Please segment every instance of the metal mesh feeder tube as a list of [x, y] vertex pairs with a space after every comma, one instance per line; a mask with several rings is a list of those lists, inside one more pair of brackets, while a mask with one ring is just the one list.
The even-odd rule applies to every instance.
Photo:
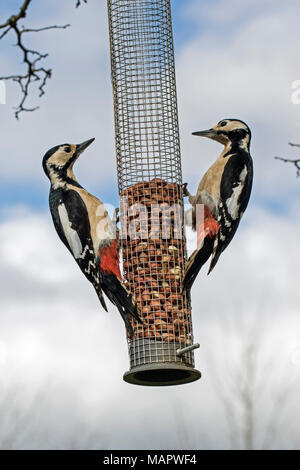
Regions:
[[200, 378], [200, 372], [194, 369], [194, 349], [200, 345], [193, 345], [191, 310], [189, 300], [182, 292], [183, 275], [186, 258], [186, 244], [183, 221], [182, 180], [174, 60], [170, 5], [169, 0], [108, 0], [112, 79], [114, 103], [115, 129], [121, 228], [120, 235], [122, 246], [124, 278], [128, 288], [135, 295], [144, 325], [132, 320], [134, 336], [128, 338], [130, 370], [124, 374], [124, 381], [141, 385], [172, 385], [190, 382]]

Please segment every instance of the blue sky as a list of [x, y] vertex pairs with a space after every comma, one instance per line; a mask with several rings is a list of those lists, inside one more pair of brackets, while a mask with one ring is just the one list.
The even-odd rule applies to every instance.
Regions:
[[[204, 376], [199, 382], [181, 387], [150, 389], [130, 386], [122, 381], [122, 375], [129, 365], [123, 324], [112, 306], [108, 314], [100, 311], [98, 299], [57, 237], [48, 210], [49, 183], [42, 170], [42, 157], [49, 148], [67, 141], [77, 143], [92, 137], [97, 139], [76, 164], [75, 173], [80, 183], [107, 203], [117, 204], [117, 190], [106, 3], [92, 0], [75, 10], [75, 1], [44, 0], [32, 3], [25, 25], [33, 27], [71, 23], [69, 30], [45, 32], [28, 37], [28, 44], [50, 54], [46, 63], [54, 69], [43, 99], [32, 93], [30, 104], [41, 106], [38, 111], [21, 115], [17, 122], [12, 109], [20, 98], [17, 84], [7, 83], [7, 105], [0, 105], [1, 137], [0, 173], [0, 416], [0, 448], [9, 440], [11, 448], [232, 448], [226, 413], [218, 394], [221, 389], [233, 399], [238, 417], [242, 414], [238, 397], [231, 389], [235, 374], [244, 379], [242, 357], [249, 342], [255, 346], [255, 379], [261, 387], [255, 398], [255, 445], [260, 449], [269, 417], [273, 415], [276, 396], [288, 388], [282, 408], [276, 410], [281, 429], [272, 443], [272, 448], [299, 448], [299, 396], [300, 373], [299, 270], [300, 262], [299, 239], [300, 184], [293, 167], [272, 159], [276, 155], [295, 157], [298, 151], [289, 147], [288, 142], [300, 142], [300, 107], [291, 103], [292, 82], [300, 78], [298, 45], [300, 25], [298, 0], [215, 0], [172, 0], [180, 131], [184, 180], [189, 182], [191, 192], [195, 191], [201, 176], [222, 150], [218, 143], [191, 136], [191, 132], [210, 127], [224, 117], [236, 117], [248, 122], [253, 134], [251, 149], [254, 162], [255, 176], [252, 197], [237, 234], [209, 277], [203, 269], [195, 283], [192, 297], [195, 340], [202, 344], [196, 355], [196, 364]], [[1, 42], [1, 76], [22, 70], [19, 52], [11, 45], [15, 39], [11, 35]], [[0, 5], [0, 18], [5, 19], [19, 8], [21, 1], [13, 0]], [[189, 246], [195, 236], [188, 230]], [[256, 328], [260, 332], [253, 338], [250, 333]], [[240, 431], [243, 421], [237, 418]]]
[[[283, 34], [285, 25], [276, 25], [276, 15], [284, 10], [287, 22], [296, 3], [289, 1], [284, 8], [276, 2], [265, 2], [263, 6], [256, 2], [252, 8], [246, 3], [237, 7], [235, 2], [231, 2], [225, 7], [222, 1], [215, 2], [173, 1], [172, 6], [176, 57], [182, 152], [184, 175], [195, 188], [197, 181], [196, 172], [188, 171], [198, 152], [208, 152], [208, 158], [203, 161], [203, 170], [212, 160], [220, 148], [210, 143], [197, 141], [190, 134], [193, 130], [211, 125], [223, 117], [235, 115], [249, 121], [253, 132], [252, 153], [257, 160], [254, 190], [252, 200], [272, 210], [284, 210], [281, 196], [270, 182], [273, 177], [285, 193], [285, 198], [294, 199], [297, 192], [297, 182], [292, 177], [292, 169], [272, 160], [275, 154], [294, 156], [297, 152], [286, 145], [288, 141], [298, 139], [300, 107], [290, 104], [291, 82], [297, 79], [293, 24], [298, 27], [296, 19], [292, 21], [290, 38], [285, 38], [287, 52], [282, 67], [286, 69], [284, 76], [277, 78], [273, 75], [273, 67], [280, 67], [278, 57], [274, 58], [274, 37], [268, 46], [268, 34], [259, 25], [255, 31], [255, 25], [267, 20], [271, 24], [272, 30], [269, 36]], [[29, 24], [36, 27], [54, 23], [59, 24], [72, 23], [69, 31], [55, 31], [28, 36], [28, 43], [50, 53], [47, 64], [53, 68], [53, 78], [48, 83], [46, 96], [38, 100], [36, 92], [32, 96], [31, 104], [42, 106], [34, 115], [22, 114], [18, 123], [14, 120], [12, 107], [17, 103], [20, 96], [17, 84], [7, 83], [7, 105], [1, 105], [0, 112], [5, 124], [2, 132], [7, 136], [3, 154], [7, 165], [1, 172], [1, 205], [25, 204], [37, 210], [47, 208], [47, 183], [41, 169], [40, 162], [45, 151], [62, 140], [81, 140], [94, 135], [97, 139], [92, 157], [88, 155], [91, 165], [89, 169], [80, 161], [77, 171], [90, 190], [101, 196], [103, 200], [116, 204], [117, 198], [113, 133], [113, 122], [105, 3], [98, 5], [92, 2], [76, 10], [72, 8], [72, 2], [63, 6], [58, 2], [52, 2], [47, 11], [47, 19], [39, 3], [31, 6], [28, 16]], [[240, 82], [237, 98], [223, 90], [221, 83], [227, 80], [228, 70], [224, 68], [222, 48], [230, 54], [234, 54], [234, 68], [243, 67], [243, 60], [251, 60], [249, 75], [239, 70], [235, 79]], [[5, 41], [1, 41], [1, 52], [6, 60], [3, 74], [20, 69], [20, 52], [11, 46], [14, 39], [11, 34]], [[94, 33], [82, 44], [81, 28], [91, 29], [96, 23], [102, 35]], [[257, 90], [259, 77], [259, 67], [265, 56], [269, 66], [261, 76], [261, 90]], [[12, 9], [18, 10], [19, 2], [13, 1], [10, 6], [2, 6], [4, 19]], [[205, 72], [207, 67], [215, 67], [218, 77], [213, 78], [211, 90], [207, 81], [211, 71]], [[97, 180], [90, 168], [102, 169], [104, 163], [105, 178]], [[79, 50], [84, 47], [83, 57], [74, 61], [71, 52]], [[101, 152], [109, 155], [109, 165], [101, 160]], [[237, 43], [242, 36], [244, 44], [239, 51]], [[65, 110], [74, 106], [71, 117]], [[245, 94], [245, 103], [239, 101], [241, 94]], [[212, 90], [216, 85], [219, 89], [220, 95]], [[256, 110], [252, 108], [257, 93]], [[228, 107], [228, 97], [234, 98]], [[219, 15], [223, 14], [224, 22], [220, 21]], [[52, 119], [56, 123], [52, 126], [48, 126]], [[278, 97], [278, 107], [276, 113], [276, 97]], [[24, 172], [27, 160], [31, 160]], [[254, 83], [251, 76], [254, 72]]]

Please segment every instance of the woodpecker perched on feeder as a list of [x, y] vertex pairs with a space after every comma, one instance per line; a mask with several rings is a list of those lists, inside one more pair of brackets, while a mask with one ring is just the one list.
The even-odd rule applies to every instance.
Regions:
[[83, 273], [93, 285], [103, 307], [107, 311], [106, 303], [103, 296], [103, 292], [118, 309], [129, 332], [134, 334], [129, 319], [129, 314], [141, 323], [135, 300], [123, 285], [119, 264], [118, 244], [115, 238], [114, 227], [103, 203], [84, 189], [77, 181], [73, 172], [73, 165], [80, 155], [95, 139], [91, 139], [78, 145], [70, 144], [59, 145], [52, 148], [46, 153], [43, 159], [43, 168], [51, 183], [49, 199], [50, 209], [55, 228], [60, 238], [72, 255]]
[[[189, 292], [196, 277], [204, 263], [212, 256], [208, 274], [212, 271], [220, 256], [232, 239], [237, 229], [242, 216], [247, 206], [251, 192], [253, 177], [253, 164], [249, 151], [251, 136], [250, 128], [242, 121], [237, 119], [224, 119], [212, 128], [208, 130], [193, 133], [193, 135], [202, 136], [218, 141], [226, 147], [215, 162], [204, 175], [199, 185], [195, 196], [191, 196], [184, 184], [184, 194], [189, 197], [189, 201], [192, 205], [192, 228], [197, 231], [197, 248], [190, 257], [187, 262], [183, 284], [183, 288]], [[203, 214], [203, 220], [197, 224], [197, 214]]]

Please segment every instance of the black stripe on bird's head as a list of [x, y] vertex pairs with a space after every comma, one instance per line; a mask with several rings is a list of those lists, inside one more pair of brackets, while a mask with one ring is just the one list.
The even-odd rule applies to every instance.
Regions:
[[251, 133], [250, 129], [246, 123], [238, 119], [223, 119], [217, 123], [213, 128], [204, 131], [194, 132], [193, 131], [193, 135], [202, 136], [215, 140], [225, 145], [231, 144], [236, 145], [248, 151], [250, 143], [251, 137]]
[[96, 139], [92, 138], [80, 144], [64, 144], [56, 146], [47, 151], [43, 158], [43, 168], [47, 176], [51, 179], [60, 176], [61, 178], [67, 175], [68, 170], [72, 170], [74, 164], [80, 155], [80, 154]]

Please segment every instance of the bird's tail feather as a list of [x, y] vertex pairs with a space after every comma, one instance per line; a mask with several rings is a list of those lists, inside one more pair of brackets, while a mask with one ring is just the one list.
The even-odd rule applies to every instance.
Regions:
[[210, 238], [211, 237], [206, 237], [203, 242], [203, 244], [201, 248], [195, 250], [189, 258], [186, 265], [183, 283], [183, 291], [189, 292], [201, 268], [207, 261], [212, 253], [214, 243], [214, 239]]
[[108, 311], [105, 300], [104, 299], [102, 291], [101, 292], [100, 296], [98, 293], [98, 295], [99, 299], [102, 306], [107, 313]]
[[95, 289], [100, 302], [105, 311], [108, 312], [108, 310], [106, 304], [101, 287], [98, 284], [94, 286]]
[[209, 269], [207, 274], [210, 274], [217, 263], [218, 260], [221, 254], [221, 251], [215, 251], [213, 254], [210, 265]]
[[131, 324], [128, 313], [125, 311], [121, 303], [120, 303], [118, 298], [111, 298], [111, 301], [115, 304], [118, 309], [121, 316], [125, 324], [127, 330], [130, 335], [130, 336], [134, 336], [134, 331]]
[[143, 322], [139, 315], [138, 307], [136, 301], [130, 292], [126, 290], [126, 289], [122, 283], [114, 274], [110, 273], [102, 273], [101, 285], [103, 290], [112, 303], [116, 305], [120, 313], [129, 332], [133, 334], [132, 326], [129, 319], [131, 315], [135, 319], [140, 323], [143, 324]]

